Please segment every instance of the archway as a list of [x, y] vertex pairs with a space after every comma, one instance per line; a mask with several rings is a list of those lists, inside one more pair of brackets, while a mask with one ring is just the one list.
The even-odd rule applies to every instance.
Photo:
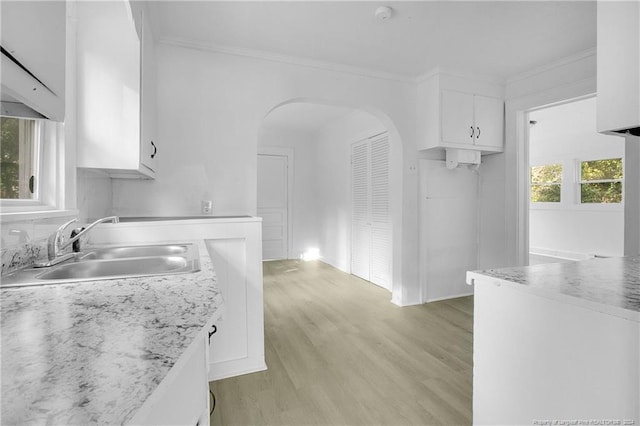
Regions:
[[316, 253], [326, 262], [346, 272], [351, 273], [351, 194], [350, 189], [351, 175], [350, 162], [352, 144], [378, 134], [387, 133], [389, 146], [389, 166], [390, 272], [391, 281], [389, 287], [395, 300], [399, 300], [402, 290], [400, 286], [401, 266], [400, 262], [402, 202], [402, 144], [396, 126], [386, 114], [374, 108], [306, 98], [296, 98], [279, 103], [266, 112], [258, 133], [258, 154], [269, 155], [286, 155], [293, 164], [290, 211], [288, 229], [290, 247], [287, 257], [296, 258]]

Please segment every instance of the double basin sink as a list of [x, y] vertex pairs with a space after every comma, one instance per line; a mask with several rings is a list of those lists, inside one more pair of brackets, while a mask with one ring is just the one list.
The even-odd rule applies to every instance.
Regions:
[[74, 259], [46, 268], [26, 268], [2, 277], [0, 287], [28, 286], [108, 279], [125, 278], [195, 272], [200, 270], [199, 252], [197, 246], [189, 243], [181, 244], [144, 245], [94, 248], [77, 254]]

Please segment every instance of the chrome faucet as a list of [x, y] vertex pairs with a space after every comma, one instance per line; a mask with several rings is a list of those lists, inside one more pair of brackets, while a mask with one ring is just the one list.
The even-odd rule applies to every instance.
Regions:
[[66, 228], [78, 220], [75, 218], [63, 224], [49, 237], [47, 242], [48, 262], [39, 263], [35, 264], [35, 267], [45, 267], [52, 266], [76, 256], [75, 252], [65, 254], [61, 254], [64, 250], [90, 231], [92, 228], [101, 223], [107, 222], [118, 223], [120, 219], [116, 216], [109, 216], [95, 221], [86, 227], [74, 231], [69, 239], [66, 242], [63, 234]]

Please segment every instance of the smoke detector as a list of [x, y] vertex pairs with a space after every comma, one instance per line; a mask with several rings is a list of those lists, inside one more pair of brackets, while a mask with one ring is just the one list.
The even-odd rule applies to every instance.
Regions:
[[385, 21], [391, 18], [393, 13], [393, 9], [390, 7], [386, 6], [382, 6], [377, 8], [374, 14], [374, 15], [376, 19], [377, 20], [381, 22]]

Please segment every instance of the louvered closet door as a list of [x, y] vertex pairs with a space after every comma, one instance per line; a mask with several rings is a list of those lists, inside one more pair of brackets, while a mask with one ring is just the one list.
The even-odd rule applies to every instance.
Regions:
[[387, 134], [383, 134], [357, 143], [352, 146], [352, 270], [353, 274], [385, 288], [390, 289], [391, 281], [391, 240], [389, 208], [389, 146]]
[[371, 242], [370, 281], [385, 288], [390, 289], [391, 240], [389, 206], [389, 143], [386, 134], [380, 138], [372, 141], [370, 145], [371, 195], [371, 211], [370, 215], [371, 225]]
[[368, 140], [352, 145], [352, 156], [351, 160], [352, 174], [352, 239], [351, 262], [351, 273], [368, 281], [370, 280], [370, 264], [371, 228], [369, 220], [370, 200], [370, 186], [369, 153]]

